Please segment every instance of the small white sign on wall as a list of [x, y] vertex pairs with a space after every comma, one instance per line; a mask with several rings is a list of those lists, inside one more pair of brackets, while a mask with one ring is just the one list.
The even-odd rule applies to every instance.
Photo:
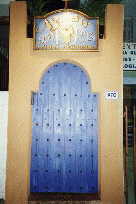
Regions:
[[118, 99], [118, 97], [119, 95], [117, 91], [105, 91], [105, 98], [108, 100], [114, 100]]
[[124, 43], [123, 50], [123, 70], [125, 71], [129, 71], [136, 70], [136, 43]]

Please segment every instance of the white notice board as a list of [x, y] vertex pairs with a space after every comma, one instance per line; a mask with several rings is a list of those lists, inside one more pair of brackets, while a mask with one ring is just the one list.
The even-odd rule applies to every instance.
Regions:
[[123, 50], [123, 70], [125, 71], [129, 71], [136, 70], [136, 43], [124, 43]]

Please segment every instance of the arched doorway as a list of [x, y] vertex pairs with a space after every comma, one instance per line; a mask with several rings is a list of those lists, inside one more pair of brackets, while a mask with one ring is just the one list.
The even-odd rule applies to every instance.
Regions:
[[31, 192], [54, 192], [77, 193], [98, 193], [98, 97], [96, 93], [91, 93], [90, 88], [90, 82], [87, 75], [79, 66], [65, 62], [61, 62], [50, 67], [47, 72], [44, 73], [40, 83], [39, 92], [33, 93], [32, 108], [32, 143], [31, 166]]

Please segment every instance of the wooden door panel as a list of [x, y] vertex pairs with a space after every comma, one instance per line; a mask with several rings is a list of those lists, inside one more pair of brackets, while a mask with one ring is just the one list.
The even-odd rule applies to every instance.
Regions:
[[32, 104], [32, 145], [31, 168], [31, 192], [54, 192], [77, 193], [98, 193], [98, 98], [97, 94], [90, 92], [90, 82], [85, 72], [79, 67], [73, 64], [67, 63], [58, 63], [50, 68], [43, 76], [40, 82], [40, 87], [38, 93], [33, 93]]

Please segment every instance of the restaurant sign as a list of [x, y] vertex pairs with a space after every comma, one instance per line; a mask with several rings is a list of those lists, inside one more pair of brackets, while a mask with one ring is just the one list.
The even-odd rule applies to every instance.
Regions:
[[124, 43], [123, 50], [123, 70], [126, 71], [131, 71], [136, 70], [136, 43]]
[[62, 10], [57, 10], [50, 13], [43, 17], [35, 17], [34, 24], [34, 49], [39, 50], [68, 50], [85, 51], [98, 50], [98, 39], [99, 35], [98, 30], [99, 25], [98, 24], [98, 18], [92, 18], [81, 12], [71, 9], [60, 9]]

